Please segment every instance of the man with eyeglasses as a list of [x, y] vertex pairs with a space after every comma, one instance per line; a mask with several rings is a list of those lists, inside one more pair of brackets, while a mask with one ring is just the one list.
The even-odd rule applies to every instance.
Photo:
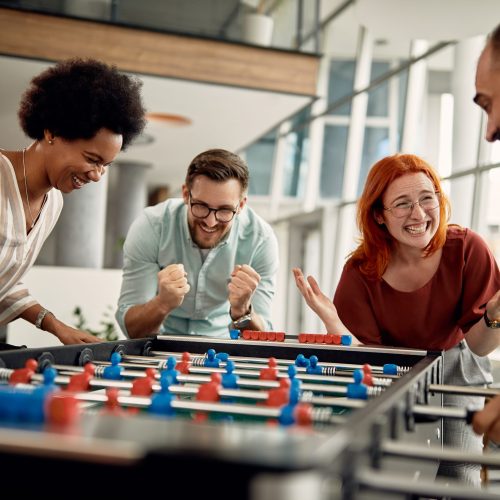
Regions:
[[247, 164], [237, 155], [223, 149], [213, 149], [197, 155], [190, 164], [182, 191], [182, 199], [170, 199], [146, 210], [132, 225], [125, 241], [123, 279], [116, 317], [123, 331], [131, 338], [144, 337], [155, 333], [228, 337], [228, 329], [272, 330], [271, 307], [278, 267], [278, 248], [276, 238], [270, 226], [250, 208], [246, 205], [249, 176]]

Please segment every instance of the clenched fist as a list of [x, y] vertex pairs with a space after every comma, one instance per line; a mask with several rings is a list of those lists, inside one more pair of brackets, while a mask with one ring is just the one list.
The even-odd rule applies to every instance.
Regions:
[[231, 274], [231, 278], [228, 287], [231, 312], [233, 319], [240, 317], [246, 314], [250, 307], [252, 297], [260, 281], [260, 276], [251, 266], [244, 264], [246, 265], [236, 265]]
[[187, 273], [185, 272], [183, 264], [172, 264], [158, 272], [158, 297], [163, 305], [170, 311], [178, 307], [182, 304], [185, 295], [189, 292], [190, 288], [187, 279]]

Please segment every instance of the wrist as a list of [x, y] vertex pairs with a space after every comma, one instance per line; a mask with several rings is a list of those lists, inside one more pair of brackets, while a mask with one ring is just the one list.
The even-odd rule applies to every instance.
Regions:
[[483, 316], [485, 322], [488, 328], [493, 329], [499, 329], [500, 327], [500, 320], [495, 318], [491, 319], [488, 313], [487, 309], [486, 309]]
[[164, 317], [171, 313], [174, 308], [170, 307], [169, 305], [162, 301], [159, 295], [156, 296], [156, 297], [151, 300], [151, 304], [154, 309], [155, 310], [162, 314]]
[[51, 332], [52, 334], [53, 325], [55, 318], [54, 314], [50, 311], [43, 307], [39, 312], [36, 318], [34, 323], [35, 327], [41, 330]]
[[229, 329], [236, 329], [241, 330], [248, 329], [252, 322], [252, 308], [250, 304], [244, 314], [237, 316], [230, 310], [230, 316], [232, 320], [228, 326]]
[[235, 321], [244, 316], [250, 315], [252, 311], [252, 308], [250, 303], [242, 308], [240, 307], [236, 307], [231, 305], [229, 313], [232, 320]]

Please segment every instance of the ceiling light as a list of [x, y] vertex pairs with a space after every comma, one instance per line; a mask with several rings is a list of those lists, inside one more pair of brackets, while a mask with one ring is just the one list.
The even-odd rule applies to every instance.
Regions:
[[156, 113], [147, 113], [146, 116], [149, 121], [163, 123], [168, 125], [183, 126], [189, 125], [193, 122], [188, 118], [181, 115], [170, 114], [164, 113]]

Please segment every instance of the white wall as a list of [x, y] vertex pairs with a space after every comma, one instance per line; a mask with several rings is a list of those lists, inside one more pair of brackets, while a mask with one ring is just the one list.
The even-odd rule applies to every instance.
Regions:
[[[31, 293], [40, 304], [54, 313], [59, 319], [72, 326], [76, 324], [76, 317], [72, 314], [77, 305], [81, 308], [90, 329], [101, 330], [100, 322], [104, 317], [104, 313], [109, 313], [120, 338], [124, 338], [114, 318], [115, 311], [121, 285], [121, 270], [108, 269], [104, 270], [81, 268], [40, 266], [35, 266], [29, 271], [24, 280]], [[51, 334], [37, 329], [33, 325], [21, 319], [8, 324], [7, 342], [16, 345], [25, 345], [29, 347], [36, 347], [60, 345], [59, 340]]]

